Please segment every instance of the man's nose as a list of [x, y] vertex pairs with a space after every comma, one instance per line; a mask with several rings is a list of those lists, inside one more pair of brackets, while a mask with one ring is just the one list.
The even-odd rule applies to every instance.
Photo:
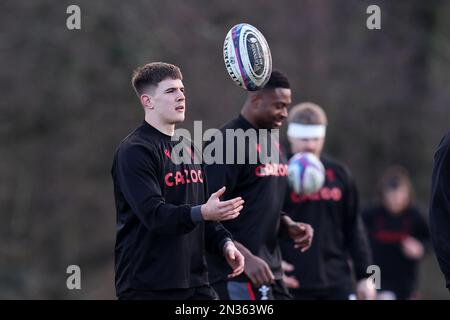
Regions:
[[184, 91], [183, 93], [180, 89], [178, 96], [177, 97], [177, 101], [181, 101], [186, 99], [185, 98]]
[[306, 143], [305, 148], [306, 146], [307, 151], [311, 152], [312, 150], [313, 152], [315, 144], [313, 140], [307, 140]]

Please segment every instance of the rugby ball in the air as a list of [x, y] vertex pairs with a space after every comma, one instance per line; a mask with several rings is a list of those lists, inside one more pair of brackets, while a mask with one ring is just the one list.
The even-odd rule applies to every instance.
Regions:
[[242, 23], [234, 26], [229, 30], [224, 42], [223, 51], [226, 68], [230, 76], [236, 84], [245, 89], [251, 91], [255, 91], [262, 88], [266, 84], [270, 77], [272, 69], [272, 59], [269, 46], [263, 35], [256, 28], [249, 24]]
[[289, 160], [288, 169], [288, 178], [289, 184], [295, 193], [300, 194], [310, 194], [318, 191], [325, 183], [325, 170], [323, 165], [319, 159], [312, 153], [297, 153]]

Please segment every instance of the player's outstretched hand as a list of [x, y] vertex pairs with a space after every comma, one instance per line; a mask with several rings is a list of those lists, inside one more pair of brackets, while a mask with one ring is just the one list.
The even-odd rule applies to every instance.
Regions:
[[241, 274], [244, 270], [245, 266], [245, 261], [244, 257], [238, 249], [237, 249], [232, 241], [227, 241], [224, 247], [224, 255], [228, 264], [232, 268], [233, 272], [227, 276], [229, 277], [227, 278], [232, 278], [237, 276]]
[[220, 198], [224, 193], [227, 188], [223, 187], [217, 191], [218, 192], [213, 193], [206, 203], [201, 206], [201, 213], [204, 220], [222, 221], [234, 219], [239, 216], [241, 209], [242, 211], [244, 201], [241, 197], [237, 197], [226, 201], [221, 201]]

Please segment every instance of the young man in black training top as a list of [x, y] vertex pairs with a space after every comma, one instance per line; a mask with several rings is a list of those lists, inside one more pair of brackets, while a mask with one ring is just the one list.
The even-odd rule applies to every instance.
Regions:
[[430, 233], [436, 255], [441, 269], [444, 274], [446, 282], [446, 286], [450, 291], [450, 132], [441, 140], [434, 157], [434, 166], [432, 178], [432, 185], [430, 199], [430, 215], [429, 219], [430, 225]]
[[[224, 142], [224, 160], [232, 159], [233, 163], [216, 163], [206, 166], [210, 191], [222, 185], [228, 186], [223, 199], [231, 199], [240, 194], [247, 203], [238, 219], [224, 222], [224, 226], [231, 232], [237, 247], [245, 257], [245, 274], [231, 280], [226, 277], [229, 267], [216, 257], [208, 255], [208, 263], [210, 267], [210, 281], [222, 299], [240, 300], [269, 299], [290, 299], [288, 291], [282, 280], [281, 257], [278, 241], [281, 226], [284, 233], [294, 238], [300, 249], [306, 250], [310, 245], [312, 238], [312, 230], [310, 226], [293, 222], [289, 217], [281, 214], [282, 205], [287, 184], [287, 169], [286, 158], [280, 150], [278, 140], [270, 135], [273, 130], [280, 128], [287, 115], [287, 109], [291, 101], [291, 92], [288, 79], [281, 72], [273, 71], [269, 81], [262, 90], [249, 92], [240, 115], [220, 129]], [[267, 129], [267, 135], [258, 135], [259, 129]], [[254, 138], [242, 139], [245, 135], [252, 136], [254, 133]], [[227, 132], [234, 133], [237, 138], [231, 137]]]
[[[219, 197], [226, 191], [222, 186], [208, 198], [207, 182], [202, 165], [176, 161], [172, 158], [178, 155], [171, 150], [180, 146], [181, 141], [171, 141], [175, 131], [175, 124], [183, 121], [185, 116], [185, 98], [181, 72], [177, 66], [157, 61], [136, 69], [131, 81], [145, 112], [145, 121], [122, 141], [115, 154], [112, 170], [117, 216], [117, 228], [115, 252], [116, 292], [119, 299], [216, 299], [217, 295], [209, 285], [205, 253], [205, 248], [227, 262], [231, 269], [230, 278], [238, 275], [244, 270], [244, 259], [231, 240], [231, 236], [218, 221], [235, 219], [244, 205], [242, 199], [237, 197], [227, 201], [220, 201]], [[183, 140], [192, 153], [191, 143]]]
[[367, 286], [367, 268], [371, 263], [369, 245], [360, 214], [358, 210], [358, 197], [355, 185], [348, 170], [341, 164], [327, 157], [322, 157], [322, 150], [325, 140], [327, 118], [322, 108], [312, 103], [302, 103], [290, 109], [288, 121], [288, 137], [292, 153], [305, 152], [310, 152], [319, 157], [325, 168], [326, 172], [325, 184], [318, 192], [308, 195], [303, 194], [299, 195], [290, 189], [286, 197], [284, 211], [288, 213], [292, 219], [297, 219], [311, 224], [315, 231], [315, 239], [309, 251], [305, 253], [300, 253], [292, 249], [292, 243], [288, 241], [281, 241], [283, 258], [295, 268], [289, 278], [294, 285], [289, 286], [295, 299], [349, 299], [353, 291], [353, 281], [349, 261], [352, 261], [358, 284], [356, 293], [359, 299], [375, 299], [375, 288]]

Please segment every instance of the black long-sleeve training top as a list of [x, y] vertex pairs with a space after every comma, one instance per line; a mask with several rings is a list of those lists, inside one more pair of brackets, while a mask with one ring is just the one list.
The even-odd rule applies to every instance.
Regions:
[[310, 224], [314, 229], [314, 237], [311, 247], [303, 253], [293, 247], [293, 242], [289, 239], [282, 239], [281, 244], [283, 259], [294, 265], [295, 269], [292, 273], [298, 280], [300, 284], [299, 290], [305, 289], [310, 290], [334, 288], [351, 288], [353, 280], [350, 266], [347, 260], [351, 259], [357, 279], [361, 279], [370, 276], [365, 272], [371, 261], [371, 255], [368, 240], [358, 208], [358, 196], [356, 188], [348, 170], [341, 164], [326, 157], [320, 157], [326, 171], [325, 185], [318, 192], [308, 195], [299, 195], [289, 188], [284, 205], [284, 211], [294, 220]]
[[[175, 164], [172, 160], [172, 148], [179, 145], [180, 141], [171, 141], [171, 137], [164, 134], [145, 122], [125, 138], [119, 146], [115, 154], [112, 169], [117, 218], [115, 254], [116, 290], [118, 296], [126, 290], [138, 290], [149, 291], [167, 289], [189, 288], [208, 284], [208, 280], [205, 250], [222, 255], [218, 259], [223, 259], [222, 247], [231, 236], [219, 222], [204, 222], [199, 215], [199, 207], [193, 208], [206, 202], [208, 197], [206, 178], [201, 164]], [[192, 154], [192, 145], [183, 140]]]
[[[205, 168], [208, 178], [210, 192], [214, 192], [223, 186], [227, 188], [224, 196], [224, 200], [240, 196], [245, 200], [244, 206], [240, 214], [236, 219], [222, 222], [224, 226], [229, 230], [235, 240], [241, 243], [255, 255], [266, 261], [277, 279], [282, 279], [281, 262], [281, 255], [279, 247], [278, 238], [282, 205], [287, 184], [287, 167], [285, 155], [281, 152], [277, 139], [267, 134], [257, 135], [256, 141], [248, 139], [239, 143], [237, 138], [232, 144], [232, 139], [227, 138], [227, 130], [237, 133], [248, 134], [259, 131], [255, 128], [243, 117], [240, 115], [220, 129], [223, 135], [224, 145], [224, 163], [227, 156], [234, 160], [234, 164], [221, 163], [208, 164]], [[229, 268], [224, 262], [216, 257], [207, 254], [210, 270], [210, 279], [212, 283], [228, 279]], [[266, 152], [269, 156], [277, 154], [279, 159], [273, 157], [269, 162], [264, 156], [266, 148], [274, 153]], [[245, 275], [241, 275], [232, 281], [248, 281]], [[238, 164], [240, 156], [243, 161]], [[252, 159], [252, 155], [260, 155]], [[225, 151], [228, 144], [229, 150]]]
[[450, 291], [450, 132], [441, 140], [434, 157], [434, 165], [432, 177], [432, 182], [430, 200], [430, 214], [429, 219], [430, 225], [431, 237], [436, 255], [441, 269], [444, 274], [446, 281], [446, 286]]
[[387, 290], [395, 293], [397, 299], [406, 299], [410, 298], [416, 289], [418, 268], [418, 261], [407, 257], [403, 252], [402, 247], [402, 242], [409, 237], [413, 237], [419, 241], [426, 247], [429, 235], [428, 227], [424, 219], [418, 210], [412, 206], [405, 208], [402, 212], [395, 215], [389, 212], [384, 206], [376, 205], [365, 210], [362, 215], [367, 229], [372, 250], [374, 264], [379, 265], [381, 272], [381, 290]]

